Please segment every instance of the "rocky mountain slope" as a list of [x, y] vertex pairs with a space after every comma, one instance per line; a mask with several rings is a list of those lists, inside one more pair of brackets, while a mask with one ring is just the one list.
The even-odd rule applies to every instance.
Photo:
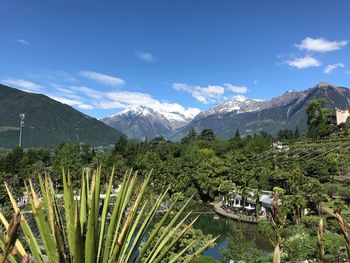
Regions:
[[18, 145], [19, 131], [19, 113], [25, 113], [25, 126], [23, 132], [23, 147], [40, 146], [45, 147], [53, 147], [65, 141], [77, 141], [89, 144], [93, 146], [102, 145], [109, 145], [115, 142], [122, 133], [106, 125], [102, 122], [94, 118], [88, 116], [76, 110], [69, 106], [56, 101], [44, 95], [25, 92], [0, 84], [0, 147], [13, 147]]
[[248, 99], [242, 96], [237, 96], [233, 101], [220, 104], [206, 111], [200, 113], [187, 125], [179, 129], [169, 137], [177, 141], [187, 134], [189, 129], [194, 128], [199, 131], [205, 128], [212, 128], [217, 136], [225, 138], [229, 138], [233, 136], [235, 130], [238, 128], [242, 135], [253, 134], [260, 131], [264, 131], [271, 134], [275, 134], [281, 129], [286, 128], [295, 129], [297, 126], [301, 131], [305, 131], [307, 127], [305, 110], [308, 104], [312, 99], [319, 98], [325, 98], [327, 102], [326, 106], [333, 109], [338, 108], [350, 108], [350, 89], [343, 87], [339, 87], [333, 86], [327, 83], [322, 82], [314, 87], [303, 91], [289, 91], [278, 97], [269, 100], [263, 101]]
[[192, 114], [187, 112], [187, 114], [178, 112], [161, 112], [150, 108], [145, 106], [137, 106], [123, 111], [119, 113], [113, 115], [102, 119], [103, 122], [112, 127], [122, 131], [130, 138], [136, 138], [141, 139], [148, 138], [152, 138], [159, 135], [163, 135], [166, 136], [172, 133], [174, 130], [182, 127], [191, 121], [195, 115], [196, 112]]

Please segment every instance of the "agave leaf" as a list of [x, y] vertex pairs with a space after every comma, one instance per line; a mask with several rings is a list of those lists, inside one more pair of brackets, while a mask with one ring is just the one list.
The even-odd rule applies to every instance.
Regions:
[[126, 191], [126, 187], [128, 179], [128, 173], [126, 172], [123, 180], [119, 194], [117, 197], [116, 202], [115, 202], [112, 214], [108, 228], [106, 238], [104, 245], [104, 250], [102, 262], [104, 263], [108, 262], [109, 256], [110, 251], [112, 246], [112, 240], [114, 231], [119, 231], [115, 227], [117, 217], [120, 209], [122, 197], [125, 193]]
[[202, 253], [210, 246], [215, 243], [215, 241], [220, 237], [218, 236], [214, 238], [208, 242], [198, 250], [192, 255], [187, 257], [183, 262], [184, 263], [188, 263], [192, 262], [192, 260], [199, 256]]
[[83, 242], [81, 234], [80, 224], [79, 217], [78, 203], [76, 201], [75, 206], [75, 218], [74, 222], [75, 236], [75, 244], [76, 242], [75, 250], [75, 254], [74, 252], [75, 257], [73, 259], [73, 263], [82, 263], [84, 262], [83, 247]]
[[[190, 201], [193, 197], [193, 194], [182, 207], [176, 214], [174, 217], [166, 227], [165, 229], [158, 240], [157, 241], [150, 253], [151, 256], [154, 252], [159, 246], [162, 241], [169, 232], [175, 223], [179, 218]], [[163, 224], [162, 222], [162, 224], [161, 227]], [[159, 229], [158, 230], [159, 232]]]
[[140, 244], [143, 239], [145, 234], [146, 234], [146, 231], [154, 217], [160, 206], [170, 188], [170, 185], [163, 194], [159, 196], [156, 202], [147, 215], [134, 239], [133, 243], [129, 250], [128, 254], [125, 260], [127, 262], [129, 262], [129, 260], [136, 251], [137, 248]]
[[84, 232], [84, 228], [87, 220], [87, 187], [85, 177], [85, 173], [83, 173], [82, 176], [81, 182], [80, 201], [80, 224], [81, 234], [82, 236]]
[[[115, 232], [114, 238], [118, 239], [116, 243], [112, 243], [113, 251], [112, 249], [112, 254], [109, 260], [110, 262], [114, 262], [118, 257], [120, 252], [121, 247], [123, 244], [130, 227], [132, 226], [133, 219], [135, 215], [138, 208], [137, 205], [139, 204], [135, 202], [132, 206], [127, 216], [121, 231], [119, 235], [118, 236], [118, 232]], [[129, 200], [131, 200], [129, 196], [124, 200], [125, 204]], [[124, 213], [126, 206], [127, 205], [123, 205], [124, 209], [120, 210]], [[121, 221], [117, 221], [117, 226], [121, 225]], [[134, 187], [129, 187], [132, 188]], [[131, 192], [130, 195], [131, 197]]]
[[[119, 253], [116, 251], [119, 249], [116, 247], [116, 243], [119, 238], [120, 241], [119, 234], [119, 230], [121, 227], [122, 220], [125, 214], [126, 214], [126, 210], [129, 205], [133, 191], [136, 179], [136, 173], [132, 178], [130, 173], [130, 179], [128, 179], [125, 191], [123, 196], [121, 196], [121, 201], [119, 211], [116, 222], [115, 223], [115, 229], [113, 237], [112, 245], [111, 246], [110, 257], [109, 261], [111, 261], [113, 257], [113, 253], [115, 254]], [[124, 224], [124, 229], [120, 233], [124, 235], [126, 230], [127, 225]], [[128, 222], [130, 223], [131, 218], [129, 217]]]
[[91, 188], [91, 193], [89, 199], [89, 209], [87, 225], [87, 229], [85, 243], [85, 262], [88, 263], [92, 263], [96, 262], [96, 255], [95, 234], [95, 224], [97, 223], [95, 220], [95, 212], [96, 214], [95, 207], [95, 185], [94, 181], [92, 181]]
[[99, 262], [102, 250], [102, 243], [104, 239], [105, 233], [104, 233], [109, 204], [110, 196], [113, 183], [114, 176], [115, 170], [115, 166], [113, 166], [111, 175], [107, 190], [105, 196], [105, 198], [102, 212], [101, 217], [101, 223], [99, 233], [99, 240], [97, 254], [97, 258]]
[[136, 231], [137, 226], [138, 227], [141, 217], [143, 216], [144, 210], [147, 204], [147, 201], [146, 201], [139, 212], [138, 211], [138, 215], [135, 221], [131, 224], [131, 228], [128, 232], [126, 237], [123, 243], [122, 244], [121, 252], [119, 258], [123, 260], [124, 260], [126, 256], [125, 254], [129, 248], [132, 244], [132, 240], [135, 235]]
[[178, 262], [178, 259], [187, 251], [198, 241], [194, 241], [192, 242], [186, 247], [181, 251], [174, 256], [174, 257], [170, 259], [169, 263], [173, 263]]
[[99, 228], [97, 227], [99, 227], [98, 223], [98, 219], [99, 213], [98, 214], [99, 209], [100, 193], [100, 189], [101, 171], [101, 165], [97, 170], [95, 174], [95, 204], [94, 202], [95, 208], [95, 212], [96, 210], [95, 217], [95, 223], [96, 221], [95, 228], [95, 233], [97, 233]]
[[45, 218], [45, 215], [41, 207], [40, 201], [36, 193], [32, 184], [31, 180], [29, 180], [29, 184], [30, 190], [28, 188], [27, 191], [35, 220], [38, 228], [41, 239], [46, 251], [47, 255], [49, 258], [50, 262], [58, 262], [58, 255], [55, 241], [52, 234], [50, 230], [50, 227]]
[[[0, 259], [2, 263], [3, 262], [7, 262], [5, 261], [8, 260], [12, 263], [16, 263], [19, 261], [17, 260], [16, 259], [13, 254], [13, 249], [9, 255], [1, 255]], [[5, 251], [6, 249], [6, 245], [5, 245], [7, 237], [5, 237], [0, 231], [0, 247], [2, 251]]]
[[[17, 240], [15, 244], [15, 246], [22, 257], [26, 256], [28, 254], [25, 251], [23, 246], [19, 240]], [[2, 213], [0, 211], [0, 220], [6, 229], [8, 229], [9, 225], [8, 221], [6, 219]], [[1, 235], [1, 231], [0, 233]]]
[[[119, 254], [121, 247], [124, 243], [126, 235], [126, 234], [129, 230], [130, 226], [134, 225], [134, 219], [135, 215], [138, 210], [140, 204], [146, 189], [151, 176], [151, 172], [150, 172], [144, 181], [138, 194], [135, 202], [131, 209], [130, 213], [129, 213], [125, 224], [119, 237], [117, 244], [113, 253], [112, 259], [117, 257]], [[137, 174], [137, 173], [135, 173], [134, 180], [135, 182]]]
[[3, 253], [0, 258], [1, 262], [7, 262], [7, 260], [10, 260], [10, 262], [14, 262], [19, 261], [22, 257], [16, 247], [17, 238], [18, 234], [18, 230], [20, 223], [21, 216], [18, 212], [11, 220], [7, 227], [6, 226], [7, 233], [5, 236], [1, 231], [0, 234], [0, 247], [3, 252]]
[[147, 239], [147, 240], [143, 246], [136, 260], [136, 263], [140, 263], [143, 257], [153, 242], [153, 240], [157, 237], [158, 233], [168, 218], [173, 208], [177, 202], [177, 199], [175, 199], [175, 200], [168, 210], [163, 216], [159, 222], [157, 223], [155, 227], [150, 234], [150, 235]]
[[[174, 237], [176, 236], [176, 232], [183, 224], [190, 215], [191, 215], [192, 211], [191, 211], [173, 228], [168, 232], [165, 234], [168, 234], [164, 237], [156, 248], [156, 250], [148, 256], [146, 262], [159, 262], [170, 249], [174, 246], [178, 239], [180, 239], [187, 231], [191, 229], [192, 225], [196, 222], [199, 216], [196, 217], [190, 225], [189, 225], [183, 230], [179, 233], [175, 239]], [[173, 237], [173, 241], [166, 247], [165, 246]], [[162, 249], [163, 251], [158, 259], [156, 259], [156, 258], [159, 254]]]
[[[176, 227], [172, 229], [172, 231], [168, 234], [167, 238], [163, 240], [163, 241], [156, 252], [155, 253], [150, 262], [155, 263], [157, 263], [161, 261], [175, 244], [181, 238], [192, 228], [194, 223], [198, 220], [199, 216], [198, 216], [188, 225], [171, 241], [169, 245], [165, 247], [166, 244], [172, 237], [174, 237], [176, 232], [189, 216], [190, 216], [191, 212], [184, 217], [184, 218]], [[161, 249], [163, 249], [163, 250], [161, 254], [156, 258], [155, 258]]]
[[49, 199], [51, 200], [54, 212], [54, 219], [55, 237], [58, 251], [60, 259], [60, 262], [66, 261], [64, 251], [69, 249], [65, 246], [67, 245], [64, 241], [68, 239], [66, 239], [65, 230], [63, 224], [63, 219], [55, 192], [53, 186], [51, 179], [46, 175], [45, 177], [45, 181], [46, 189], [50, 194], [49, 195]]
[[[23, 215], [22, 214], [21, 222], [21, 226], [24, 233], [24, 234], [28, 240], [28, 244], [31, 251], [34, 257], [36, 262], [41, 263], [43, 263], [43, 256], [40, 249], [37, 241], [30, 227], [25, 219]], [[17, 214], [20, 211], [17, 203], [13, 197], [6, 183], [5, 184], [6, 190], [14, 210]]]
[[75, 237], [74, 230], [74, 196], [71, 179], [70, 177], [70, 173], [68, 171], [67, 178], [64, 170], [64, 168], [62, 172], [63, 180], [64, 204], [65, 211], [66, 225], [67, 236], [68, 240], [68, 244], [70, 251], [71, 258], [75, 258], [74, 252], [75, 250], [75, 240], [74, 235]]

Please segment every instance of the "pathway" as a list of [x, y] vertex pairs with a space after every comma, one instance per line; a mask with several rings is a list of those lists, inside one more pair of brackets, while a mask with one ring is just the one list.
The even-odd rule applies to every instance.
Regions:
[[249, 223], [258, 223], [258, 221], [255, 216], [251, 216], [241, 215], [235, 214], [231, 212], [227, 212], [226, 210], [222, 208], [222, 201], [216, 203], [214, 203], [213, 206], [214, 211], [219, 214], [226, 217], [240, 221], [246, 222]]

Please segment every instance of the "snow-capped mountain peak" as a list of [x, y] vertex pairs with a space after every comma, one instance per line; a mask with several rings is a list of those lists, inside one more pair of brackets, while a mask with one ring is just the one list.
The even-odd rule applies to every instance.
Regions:
[[248, 100], [249, 99], [242, 95], [236, 95], [236, 97], [235, 95], [233, 99], [235, 99], [233, 100], [239, 102], [243, 102]]
[[266, 103], [262, 100], [252, 99], [246, 97], [242, 95], [237, 95], [233, 97], [231, 101], [224, 102], [217, 105], [211, 108], [206, 111], [202, 111], [201, 113], [197, 115], [196, 119], [215, 114], [224, 114], [232, 112], [237, 114], [246, 112], [250, 112], [257, 111], [263, 109]]
[[[183, 109], [181, 106], [178, 111], [175, 109], [155, 109], [143, 105], [139, 106], [133, 106], [103, 119], [101, 120], [107, 124], [122, 131], [131, 138], [142, 138], [146, 137], [150, 138], [159, 135], [166, 135], [174, 130], [183, 126], [190, 122], [201, 110], [194, 108]], [[147, 134], [142, 136], [140, 137], [140, 134]]]

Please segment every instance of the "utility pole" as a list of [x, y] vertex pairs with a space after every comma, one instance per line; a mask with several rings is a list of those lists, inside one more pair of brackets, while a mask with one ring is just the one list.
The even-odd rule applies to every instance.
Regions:
[[22, 137], [23, 129], [24, 125], [25, 113], [20, 113], [19, 118], [20, 116], [20, 127], [19, 142], [19, 147], [22, 147]]

